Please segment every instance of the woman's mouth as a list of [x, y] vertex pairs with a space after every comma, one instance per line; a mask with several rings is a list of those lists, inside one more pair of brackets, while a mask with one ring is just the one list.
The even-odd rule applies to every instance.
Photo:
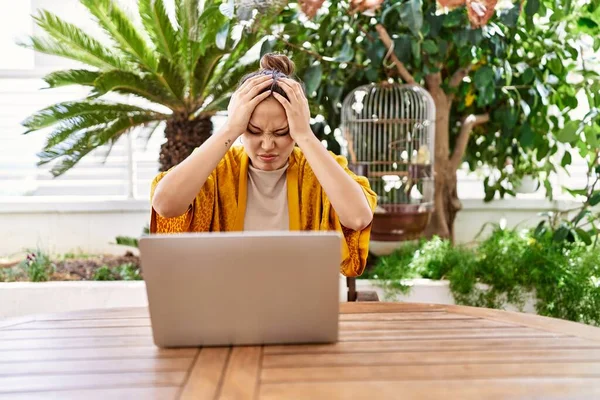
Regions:
[[259, 155], [259, 158], [264, 162], [272, 162], [279, 156], [272, 154], [262, 154], [264, 155]]

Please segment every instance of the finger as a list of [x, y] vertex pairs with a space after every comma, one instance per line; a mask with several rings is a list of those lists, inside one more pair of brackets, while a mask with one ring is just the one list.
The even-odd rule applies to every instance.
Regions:
[[290, 109], [291, 105], [291, 104], [285, 97], [280, 94], [276, 92], [273, 92], [273, 96], [280, 102], [286, 111], [286, 112]]
[[238, 90], [238, 92], [243, 93], [245, 93], [253, 87], [258, 84], [260, 84], [263, 82], [267, 82], [272, 79], [272, 75], [258, 75], [251, 78], [250, 78], [243, 83]]
[[[244, 95], [250, 98], [253, 98], [264, 89], [268, 88], [273, 85], [273, 80], [271, 79], [257, 84], [253, 87], [248, 90]], [[270, 89], [268, 92], [270, 93]]]
[[250, 105], [254, 107], [265, 99], [270, 96], [271, 92], [269, 91], [265, 91], [267, 92], [261, 93], [253, 98], [250, 102]]
[[261, 76], [256, 76], [251, 78], [244, 82], [244, 84], [239, 88], [240, 93], [246, 93], [252, 88], [264, 82], [268, 82], [272, 80], [272, 76], [268, 75], [259, 75]]
[[293, 89], [299, 98], [306, 98], [305, 95], [304, 91], [301, 84], [297, 81], [293, 80], [294, 79], [285, 78], [286, 83], [288, 83]]
[[296, 94], [294, 90], [288, 82], [287, 82], [283, 79], [279, 80], [278, 79], [278, 84], [287, 95], [290, 100], [291, 103], [294, 103], [298, 101], [297, 95]]

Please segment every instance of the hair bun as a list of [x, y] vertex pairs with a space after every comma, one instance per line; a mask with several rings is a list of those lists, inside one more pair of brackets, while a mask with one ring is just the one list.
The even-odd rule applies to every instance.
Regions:
[[260, 61], [260, 67], [265, 70], [272, 70], [280, 72], [288, 76], [292, 76], [295, 70], [295, 63], [286, 56], [282, 54], [268, 53], [263, 55]]

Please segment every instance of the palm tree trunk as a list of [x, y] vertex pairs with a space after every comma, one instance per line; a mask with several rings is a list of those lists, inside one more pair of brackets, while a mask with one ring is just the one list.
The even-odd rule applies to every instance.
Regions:
[[211, 136], [213, 128], [211, 117], [200, 117], [194, 120], [189, 120], [181, 114], [168, 120], [165, 132], [166, 142], [161, 146], [161, 150], [159, 158], [160, 171], [166, 171], [186, 159], [191, 153]]

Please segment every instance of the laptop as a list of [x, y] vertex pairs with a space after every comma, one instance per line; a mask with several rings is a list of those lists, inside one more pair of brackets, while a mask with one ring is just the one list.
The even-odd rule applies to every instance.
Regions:
[[341, 234], [333, 232], [230, 232], [226, 233], [192, 233], [143, 236], [139, 243], [142, 270], [146, 285], [154, 342], [158, 347], [175, 347], [315, 343], [332, 343], [338, 340], [339, 300], [339, 268], [341, 260]]

